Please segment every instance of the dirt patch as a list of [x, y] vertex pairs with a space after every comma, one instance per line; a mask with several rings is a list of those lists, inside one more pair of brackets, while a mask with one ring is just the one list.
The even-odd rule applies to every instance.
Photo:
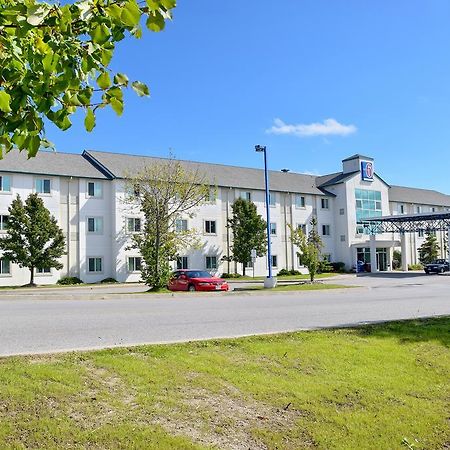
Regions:
[[[289, 432], [297, 426], [298, 419], [303, 416], [303, 412], [295, 408], [291, 403], [282, 408], [276, 408], [250, 398], [245, 398], [234, 386], [229, 386], [220, 394], [210, 392], [204, 389], [189, 389], [184, 391], [181, 403], [186, 407], [177, 411], [172, 411], [166, 415], [154, 418], [154, 422], [161, 426], [170, 433], [188, 436], [196, 442], [222, 449], [237, 450], [261, 450], [269, 448], [259, 436], [266, 431], [285, 434], [283, 446], [293, 448]], [[296, 448], [302, 448], [315, 447], [313, 440], [305, 434], [302, 443], [296, 442]]]

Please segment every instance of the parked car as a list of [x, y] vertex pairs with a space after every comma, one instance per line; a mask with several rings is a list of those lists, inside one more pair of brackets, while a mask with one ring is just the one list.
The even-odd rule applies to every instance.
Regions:
[[438, 259], [433, 262], [429, 264], [427, 264], [424, 268], [425, 273], [429, 274], [430, 273], [442, 273], [450, 270], [449, 264], [447, 260], [443, 259]]
[[212, 276], [209, 272], [201, 270], [179, 270], [174, 272], [167, 286], [169, 290], [176, 291], [229, 291], [229, 284], [223, 279]]

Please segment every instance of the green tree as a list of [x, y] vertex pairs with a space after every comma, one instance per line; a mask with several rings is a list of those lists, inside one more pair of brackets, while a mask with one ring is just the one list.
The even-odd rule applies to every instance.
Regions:
[[61, 256], [65, 254], [65, 241], [63, 233], [56, 220], [51, 214], [37, 194], [30, 194], [24, 204], [19, 195], [13, 200], [9, 208], [9, 215], [7, 225], [7, 235], [0, 239], [0, 249], [8, 260], [30, 270], [30, 286], [34, 286], [34, 269], [52, 268], [61, 269], [63, 266], [59, 260]]
[[298, 247], [299, 251], [297, 254], [300, 256], [302, 262], [308, 269], [310, 277], [310, 281], [313, 282], [316, 274], [319, 271], [321, 263], [321, 252], [323, 244], [317, 229], [317, 219], [313, 217], [310, 222], [311, 227], [307, 236], [300, 228], [295, 229], [289, 225], [291, 233], [291, 242]]
[[439, 255], [439, 250], [440, 248], [437, 239], [436, 234], [427, 231], [425, 240], [419, 249], [418, 248], [420, 262], [425, 265], [430, 263], [437, 259]]
[[187, 230], [180, 226], [180, 220], [184, 217], [194, 218], [197, 207], [209, 200], [210, 192], [210, 185], [205, 175], [196, 170], [190, 170], [171, 157], [167, 160], [155, 163], [145, 167], [138, 173], [128, 177], [126, 189], [127, 193], [126, 202], [131, 208], [138, 207], [144, 216], [144, 225], [141, 232], [133, 234], [132, 238], [133, 242], [132, 247], [139, 250], [144, 262], [141, 267], [141, 275], [143, 280], [153, 291], [157, 291], [166, 286], [169, 280], [171, 272], [170, 262], [175, 260], [182, 249], [200, 245], [196, 229]]
[[266, 230], [267, 224], [261, 216], [257, 212], [256, 205], [252, 202], [240, 198], [235, 200], [232, 206], [232, 216], [228, 221], [228, 225], [231, 229], [233, 234], [233, 243], [231, 248], [233, 260], [243, 264], [243, 274], [245, 275], [246, 264], [251, 260], [251, 253], [252, 249], [256, 250], [256, 255], [260, 257], [266, 254], [267, 238], [267, 234]]
[[[129, 85], [128, 77], [122, 73], [114, 73], [108, 68], [117, 43], [128, 35], [141, 38], [143, 17], [148, 30], [157, 32], [164, 28], [166, 20], [171, 17], [171, 11], [176, 5], [176, 0], [80, 0], [62, 5], [57, 2], [32, 0], [0, 0], [0, 156], [14, 146], [27, 151], [30, 157], [35, 155], [41, 146], [51, 145], [45, 138], [44, 121], [48, 120], [64, 131], [71, 126], [70, 116], [81, 108], [85, 113], [85, 129], [90, 132], [95, 126], [97, 109], [109, 106], [120, 116], [123, 110], [123, 89]], [[134, 80], [130, 85], [139, 96], [148, 96], [150, 91], [144, 83]]]

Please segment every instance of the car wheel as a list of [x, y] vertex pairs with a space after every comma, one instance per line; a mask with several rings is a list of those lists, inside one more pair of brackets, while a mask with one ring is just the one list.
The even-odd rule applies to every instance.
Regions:
[[439, 273], [444, 273], [444, 268], [440, 268]]
[[429, 272], [428, 269], [427, 271], [426, 269], [425, 272], [428, 276]]
[[195, 286], [193, 285], [189, 285], [188, 290], [190, 292], [195, 292], [196, 290]]

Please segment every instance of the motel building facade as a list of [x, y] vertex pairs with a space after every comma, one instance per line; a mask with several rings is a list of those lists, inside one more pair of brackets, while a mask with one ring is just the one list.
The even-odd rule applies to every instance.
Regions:
[[[35, 279], [38, 284], [54, 284], [63, 276], [76, 276], [89, 284], [111, 277], [120, 282], [136, 282], [140, 280], [141, 257], [137, 251], [130, 248], [132, 234], [140, 232], [144, 218], [140, 214], [139, 209], [125, 202], [125, 176], [154, 163], [161, 158], [92, 151], [84, 151], [81, 155], [41, 151], [35, 158], [27, 159], [26, 154], [13, 151], [0, 160], [0, 233], [7, 233], [8, 207], [18, 193], [24, 200], [30, 193], [38, 192], [45, 205], [56, 218], [66, 237], [66, 253], [61, 259], [63, 269], [42, 268], [36, 272]], [[374, 169], [374, 159], [360, 155], [354, 155], [342, 161], [340, 170], [332, 174], [317, 176], [288, 172], [269, 171], [270, 197], [270, 237], [272, 245], [272, 264], [274, 275], [283, 268], [307, 272], [297, 254], [298, 250], [290, 241], [289, 225], [309, 232], [311, 218], [315, 216], [323, 243], [323, 255], [332, 262], [344, 262], [347, 270], [353, 270], [361, 260], [374, 271], [392, 271], [393, 249], [401, 250], [404, 267], [418, 262], [418, 249], [426, 238], [423, 231], [408, 234], [388, 233], [369, 235], [367, 229], [357, 224], [362, 219], [382, 216], [450, 212], [450, 196], [436, 191], [389, 185]], [[242, 265], [229, 260], [232, 236], [227, 224], [233, 202], [238, 198], [248, 199], [256, 204], [259, 214], [265, 218], [264, 172], [260, 169], [186, 161], [180, 161], [187, 167], [205, 173], [209, 179], [215, 194], [208, 202], [197, 209], [194, 217], [180, 217], [176, 224], [179, 229], [195, 229], [201, 238], [201, 249], [186, 249], [173, 264], [174, 269], [204, 269], [219, 275], [224, 272], [242, 272]], [[0, 286], [24, 285], [29, 281], [29, 271], [8, 261], [0, 256]], [[254, 270], [256, 276], [267, 275], [267, 258], [261, 257], [256, 259]], [[442, 255], [445, 259], [444, 246], [445, 232], [436, 232]], [[246, 273], [253, 273], [250, 262]]]

